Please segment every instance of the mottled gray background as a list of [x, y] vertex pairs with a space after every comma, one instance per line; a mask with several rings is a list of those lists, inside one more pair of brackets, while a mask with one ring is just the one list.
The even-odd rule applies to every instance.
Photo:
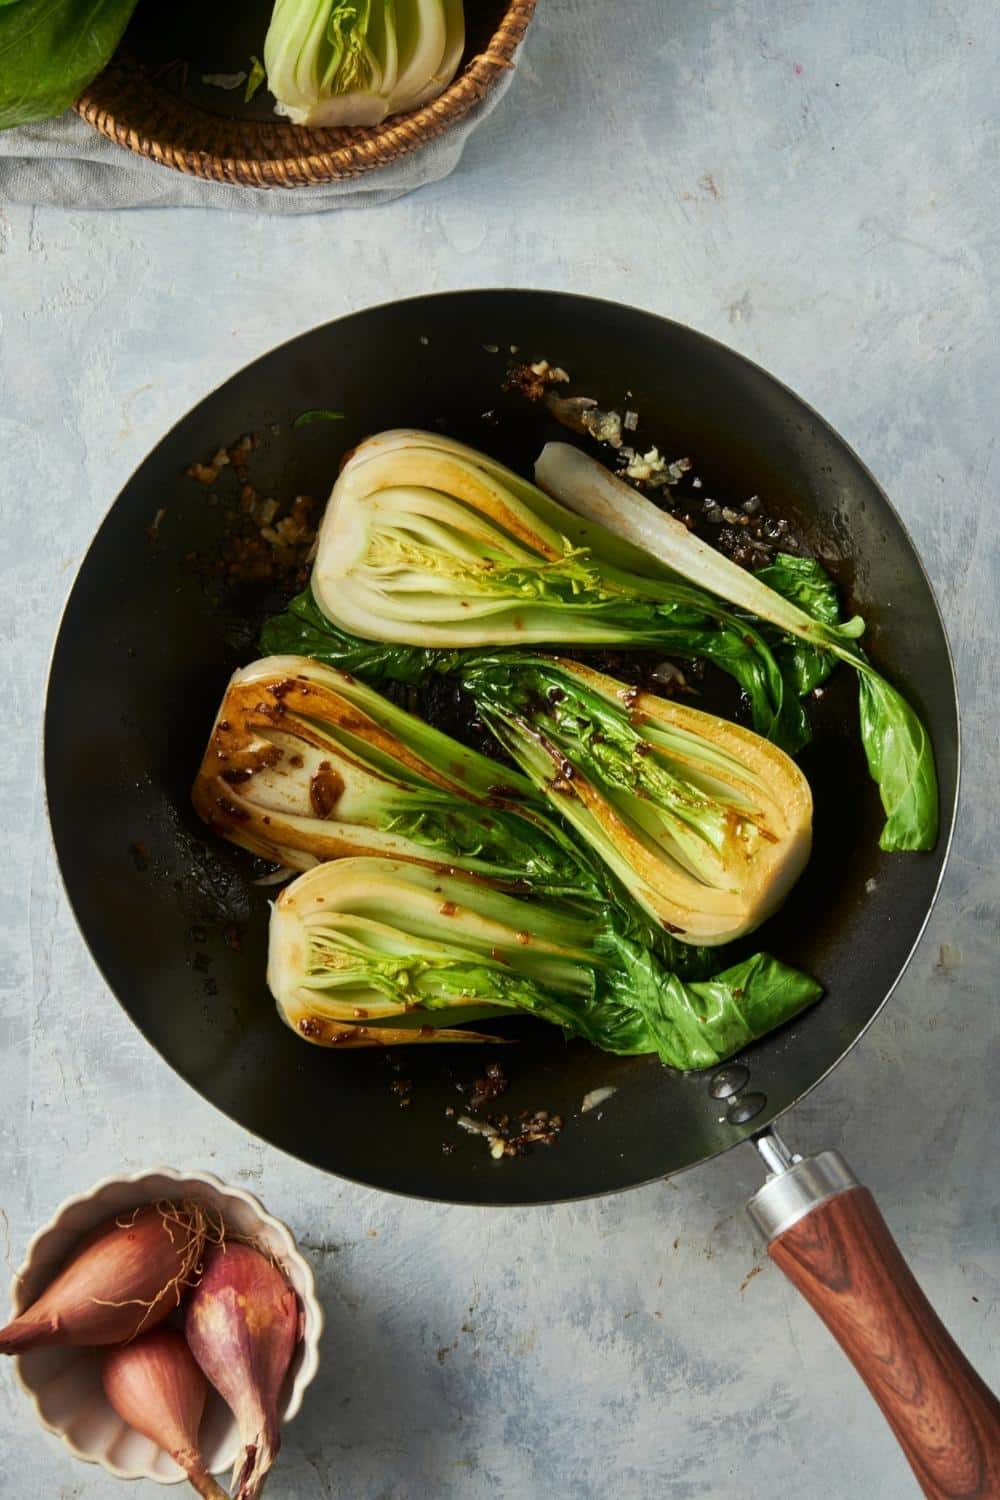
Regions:
[[[759, 1177], [749, 1149], [679, 1179], [612, 1200], [532, 1212], [455, 1210], [394, 1201], [336, 1182], [245, 1137], [165, 1069], [119, 1009], [86, 956], [58, 884], [42, 802], [39, 738], [46, 662], [63, 599], [98, 519], [134, 467], [179, 414], [244, 362], [314, 323], [398, 294], [476, 285], [531, 284], [618, 297], [687, 321], [758, 359], [825, 413], [874, 468], [914, 532], [948, 618], [962, 683], [966, 756], [963, 815], [945, 889], [925, 938], [889, 1009], [838, 1073], [786, 1122], [800, 1148], [840, 1145], [871, 1185], [944, 1319], [982, 1370], [997, 1382], [996, 1078], [998, 677], [995, 443], [997, 419], [997, 23], [992, 0], [844, 0], [832, 7], [795, 0], [544, 0], [514, 88], [450, 180], [388, 207], [292, 221], [193, 211], [92, 214], [7, 209], [0, 214], [3, 745], [0, 784], [5, 849], [0, 868], [0, 1260], [14, 1268], [33, 1229], [63, 1197], [107, 1171], [162, 1161], [204, 1166], [251, 1187], [296, 1227], [315, 1261], [330, 1320], [322, 1375], [288, 1437], [274, 1498], [693, 1497], [726, 1493], [847, 1499], [913, 1496], [917, 1489], [866, 1392], [809, 1310], [755, 1250], [742, 1204]], [[39, 1432], [7, 1369], [0, 1371], [0, 1490], [5, 1496], [112, 1497], [120, 1488]]]

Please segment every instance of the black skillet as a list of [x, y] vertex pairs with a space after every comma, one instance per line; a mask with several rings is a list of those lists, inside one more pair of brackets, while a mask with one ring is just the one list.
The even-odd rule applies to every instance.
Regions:
[[[663, 1177], [756, 1137], [775, 1176], [756, 1213], [779, 1250], [807, 1227], [789, 1228], [788, 1202], [829, 1201], [807, 1224], [867, 1197], [838, 1178], [839, 1160], [791, 1165], [768, 1127], [842, 1059], [893, 990], [926, 923], [945, 864], [956, 811], [959, 737], [956, 689], [946, 636], [931, 587], [898, 515], [861, 461], [816, 413], [761, 369], [693, 330], [630, 308], [554, 292], [495, 291], [431, 296], [360, 312], [302, 336], [262, 357], [201, 402], [155, 448], [111, 508], [78, 574], [54, 651], [46, 715], [45, 754], [50, 820], [67, 891], [85, 937], [110, 987], [151, 1043], [188, 1082], [239, 1124], [322, 1169], [389, 1191], [465, 1204], [532, 1204], [603, 1194]], [[278, 1021], [264, 981], [267, 890], [253, 885], [249, 858], [208, 836], [189, 806], [189, 787], [229, 672], [254, 656], [260, 617], [282, 602], [263, 586], [221, 587], [209, 569], [227, 529], [225, 474], [218, 504], [184, 470], [250, 430], [264, 438], [252, 461], [255, 484], [267, 494], [327, 496], [342, 452], [372, 431], [400, 425], [442, 429], [527, 472], [546, 438], [567, 435], [539, 408], [501, 390], [511, 352], [564, 365], [577, 391], [640, 413], [640, 436], [672, 456], [691, 454], [705, 491], [725, 500], [759, 494], [832, 569], [867, 622], [871, 656], [918, 708], [933, 737], [941, 786], [941, 837], [934, 853], [884, 856], [877, 847], [881, 810], [859, 749], [853, 676], [841, 669], [814, 715], [815, 741], [801, 759], [815, 792], [815, 850], [807, 873], [760, 942], [823, 981], [824, 1001], [714, 1076], [669, 1074], [653, 1058], [615, 1059], [528, 1021], [506, 1023], [507, 1110], [544, 1107], [568, 1120], [557, 1146], [496, 1164], [474, 1138], [445, 1155], [445, 1108], [480, 1068], [466, 1049], [413, 1048], [404, 1058], [414, 1102], [402, 1112], [385, 1058], [377, 1052], [342, 1055], [306, 1046]], [[606, 1084], [617, 1088], [613, 1107], [580, 1115], [584, 1095]], [[343, 411], [343, 421], [291, 425], [297, 414], [319, 408]], [[968, 1404], [972, 1371], [954, 1366]], [[911, 1426], [928, 1416], [918, 1401]]]

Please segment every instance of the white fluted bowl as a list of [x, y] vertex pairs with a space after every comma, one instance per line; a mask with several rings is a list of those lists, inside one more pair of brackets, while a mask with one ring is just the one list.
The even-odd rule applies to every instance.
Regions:
[[[225, 1184], [213, 1174], [160, 1167], [132, 1175], [103, 1178], [87, 1193], [67, 1199], [31, 1241], [11, 1287], [12, 1316], [17, 1316], [36, 1300], [82, 1236], [97, 1225], [136, 1206], [165, 1199], [196, 1201], [223, 1218], [229, 1231], [249, 1239], [275, 1258], [298, 1297], [303, 1311], [303, 1331], [282, 1392], [280, 1407], [283, 1424], [295, 1416], [318, 1367], [318, 1347], [324, 1321], [311, 1267], [298, 1250], [290, 1228], [268, 1213], [253, 1194]], [[20, 1384], [31, 1399], [41, 1425], [58, 1435], [77, 1458], [98, 1464], [117, 1477], [128, 1480], [146, 1478], [165, 1485], [183, 1482], [185, 1475], [167, 1453], [125, 1424], [107, 1402], [100, 1382], [99, 1352], [88, 1349], [42, 1348], [15, 1357], [14, 1364]], [[214, 1473], [231, 1469], [240, 1447], [235, 1421], [220, 1397], [210, 1390], [199, 1441], [207, 1467]]]

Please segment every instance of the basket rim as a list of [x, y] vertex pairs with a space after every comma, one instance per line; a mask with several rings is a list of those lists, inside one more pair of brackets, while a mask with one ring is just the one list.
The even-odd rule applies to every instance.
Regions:
[[[514, 67], [516, 53], [536, 12], [537, 0], [510, 0], [484, 51], [474, 54], [443, 93], [416, 111], [395, 115], [355, 140], [334, 145], [326, 150], [290, 151], [259, 159], [246, 154], [221, 155], [151, 136], [117, 112], [106, 93], [122, 65], [113, 61], [78, 98], [73, 108], [87, 124], [126, 150], [186, 175], [231, 186], [270, 190], [322, 185], [355, 177], [403, 158], [446, 132], [485, 97], [500, 77]], [[246, 122], [266, 130], [301, 128], [276, 122]], [[185, 112], [201, 114], [207, 121], [216, 118], [196, 105], [188, 105]], [[310, 130], [313, 139], [324, 131]]]

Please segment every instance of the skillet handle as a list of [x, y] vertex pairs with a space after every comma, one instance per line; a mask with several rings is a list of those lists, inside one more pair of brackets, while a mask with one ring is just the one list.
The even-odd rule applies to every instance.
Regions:
[[891, 1426], [926, 1496], [933, 1500], [1000, 1500], [1000, 1404], [955, 1344], [924, 1295], [901, 1254], [870, 1192], [858, 1183], [838, 1153], [828, 1151], [806, 1159], [792, 1155], [772, 1131], [755, 1142], [773, 1174], [748, 1205], [752, 1219], [768, 1241], [768, 1253], [816, 1311], [854, 1365]]

